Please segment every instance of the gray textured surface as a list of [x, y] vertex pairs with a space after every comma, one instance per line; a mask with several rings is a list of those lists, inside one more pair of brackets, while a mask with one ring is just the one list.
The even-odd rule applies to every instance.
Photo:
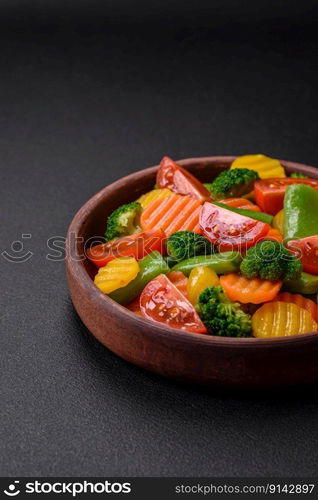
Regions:
[[2, 276], [0, 357], [1, 371], [1, 417], [0, 438], [2, 475], [213, 475], [217, 476], [312, 475], [317, 473], [318, 406], [317, 387], [249, 393], [242, 393], [181, 386], [147, 373], [115, 357], [92, 338], [73, 311], [67, 292], [63, 263], [47, 262], [46, 240], [53, 235], [65, 235], [67, 226], [77, 209], [100, 188], [123, 175], [156, 163], [163, 154], [179, 157], [258, 152], [318, 166], [317, 145], [317, 47], [314, 2], [288, 2], [277, 2], [246, 3], [242, 10], [237, 2], [191, 2], [193, 8], [175, 0], [164, 10], [160, 2], [138, 4], [137, 11], [127, 2], [95, 2], [63, 3], [22, 2], [0, 3], [1, 44], [0, 59], [0, 111], [1, 209], [6, 219], [1, 245], [4, 250], [23, 233], [33, 234], [25, 246], [35, 254], [26, 264], [10, 264], [1, 258]]

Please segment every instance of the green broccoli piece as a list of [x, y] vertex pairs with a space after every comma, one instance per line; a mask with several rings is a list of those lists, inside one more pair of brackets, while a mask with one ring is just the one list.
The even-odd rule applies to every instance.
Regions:
[[107, 220], [107, 227], [105, 233], [106, 240], [109, 241], [114, 239], [120, 237], [135, 233], [139, 228], [139, 220], [142, 209], [141, 203], [136, 202], [132, 202], [121, 206], [111, 213]]
[[234, 197], [239, 197], [252, 191], [254, 186], [255, 181], [259, 179], [258, 173], [250, 169], [239, 169], [227, 170], [218, 175], [211, 185], [207, 184], [205, 185], [212, 195], [214, 199], [220, 199]]
[[293, 178], [307, 178], [309, 177], [305, 174], [298, 172], [294, 172], [290, 174], [290, 177]]
[[191, 231], [179, 231], [170, 235], [166, 242], [167, 250], [170, 260], [176, 261], [180, 261], [188, 258], [200, 255], [209, 255], [214, 253], [214, 245], [208, 240], [204, 237], [198, 234]]
[[260, 277], [261, 279], [275, 281], [282, 280], [286, 281], [298, 278], [302, 270], [302, 263], [286, 249], [283, 244], [275, 241], [262, 241], [248, 250], [240, 266], [240, 271], [245, 277], [250, 278]]
[[252, 329], [251, 316], [243, 311], [239, 303], [230, 302], [225, 292], [221, 286], [209, 286], [199, 295], [198, 311], [204, 324], [207, 328], [209, 333], [215, 335], [231, 337], [250, 337], [252, 334]]

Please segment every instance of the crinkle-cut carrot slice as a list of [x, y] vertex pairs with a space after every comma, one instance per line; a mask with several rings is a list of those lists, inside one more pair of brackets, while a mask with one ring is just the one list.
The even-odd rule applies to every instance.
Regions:
[[188, 278], [182, 272], [178, 271], [171, 271], [167, 276], [168, 278], [185, 297], [189, 296], [188, 295], [187, 292]]
[[295, 294], [287, 292], [283, 292], [278, 294], [274, 301], [277, 301], [289, 303], [293, 303], [306, 310], [312, 315], [314, 321], [318, 322], [318, 307], [312, 299], [306, 298], [300, 294]]
[[219, 202], [230, 207], [235, 208], [239, 208], [247, 210], [260, 211], [260, 208], [255, 204], [249, 200], [244, 198], [229, 198], [225, 199], [219, 200]]
[[139, 197], [136, 201], [140, 203], [141, 204], [143, 209], [144, 209], [152, 202], [156, 199], [161, 198], [167, 197], [171, 196], [172, 192], [172, 191], [166, 188], [162, 188], [164, 189], [155, 189], [146, 193]]
[[278, 293], [282, 285], [282, 281], [273, 282], [268, 280], [262, 280], [259, 278], [248, 279], [241, 275], [236, 273], [229, 273], [231, 274], [224, 275], [220, 277], [220, 283], [230, 300], [245, 303], [249, 303], [258, 304], [264, 302], [268, 302], [274, 299]]
[[293, 303], [287, 303], [276, 301], [262, 305], [255, 313], [252, 318], [253, 336], [262, 338], [283, 337], [309, 333], [317, 330], [318, 326], [308, 311]]
[[190, 230], [197, 233], [201, 233], [201, 229], [199, 225], [199, 216], [201, 208], [201, 204], [199, 201], [189, 197], [175, 194], [165, 198], [159, 198], [150, 203], [144, 210], [142, 213], [140, 222], [143, 230], [156, 228], [164, 230], [165, 234], [168, 236], [175, 232], [183, 230]]

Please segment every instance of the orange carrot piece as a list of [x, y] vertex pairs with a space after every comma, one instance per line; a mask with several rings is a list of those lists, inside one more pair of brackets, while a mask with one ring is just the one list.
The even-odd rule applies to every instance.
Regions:
[[278, 294], [274, 301], [277, 301], [289, 303], [293, 303], [306, 310], [310, 313], [315, 321], [318, 322], [318, 307], [313, 300], [306, 298], [300, 294], [294, 294], [287, 292], [283, 292], [279, 294]]
[[199, 216], [201, 209], [201, 204], [199, 201], [189, 197], [175, 194], [165, 198], [159, 198], [150, 203], [143, 211], [141, 217], [141, 226], [143, 230], [158, 228], [162, 228], [167, 236], [177, 231], [186, 230], [198, 233], [202, 233], [199, 223]]
[[226, 199], [220, 200], [220, 203], [222, 203], [230, 207], [235, 208], [239, 208], [247, 210], [260, 211], [260, 208], [255, 204], [249, 200], [242, 198], [228, 198]]
[[267, 280], [262, 280], [259, 278], [248, 279], [236, 273], [229, 273], [231, 274], [224, 275], [220, 277], [220, 283], [230, 300], [242, 303], [250, 303], [257, 304], [272, 301], [277, 295], [282, 285], [282, 281], [274, 282]]
[[265, 240], [269, 240], [276, 241], [280, 243], [284, 242], [283, 241], [283, 237], [281, 233], [277, 229], [271, 228], [267, 234], [263, 239]]
[[187, 290], [188, 278], [182, 272], [178, 271], [171, 271], [167, 276], [168, 278], [184, 296], [187, 297]]

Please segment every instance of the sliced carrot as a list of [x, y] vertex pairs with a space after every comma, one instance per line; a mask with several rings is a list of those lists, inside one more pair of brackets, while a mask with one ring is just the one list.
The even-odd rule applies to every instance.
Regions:
[[220, 200], [220, 202], [230, 207], [256, 211], [260, 211], [260, 208], [249, 200], [242, 198], [230, 198], [226, 199]]
[[283, 241], [283, 237], [279, 230], [277, 229], [271, 228], [267, 234], [266, 237], [262, 238], [265, 240], [269, 240], [276, 241], [280, 243], [284, 242]]
[[157, 228], [162, 228], [167, 236], [177, 231], [186, 230], [201, 233], [201, 229], [199, 225], [199, 216], [201, 209], [201, 204], [198, 200], [185, 196], [174, 194], [165, 198], [159, 198], [150, 203], [144, 210], [142, 213], [140, 222], [143, 230]]
[[274, 282], [267, 280], [262, 280], [259, 278], [248, 279], [236, 273], [229, 273], [231, 274], [224, 275], [220, 277], [220, 283], [230, 300], [245, 303], [249, 303], [258, 304], [264, 302], [268, 302], [274, 299], [278, 293], [282, 285], [282, 281]]
[[187, 290], [188, 278], [182, 272], [178, 271], [171, 271], [167, 276], [168, 278], [184, 296], [187, 297]]
[[306, 298], [300, 294], [293, 294], [288, 292], [285, 292], [278, 294], [274, 301], [277, 301], [289, 303], [293, 303], [306, 310], [310, 313], [315, 321], [318, 322], [318, 307], [313, 300]]

